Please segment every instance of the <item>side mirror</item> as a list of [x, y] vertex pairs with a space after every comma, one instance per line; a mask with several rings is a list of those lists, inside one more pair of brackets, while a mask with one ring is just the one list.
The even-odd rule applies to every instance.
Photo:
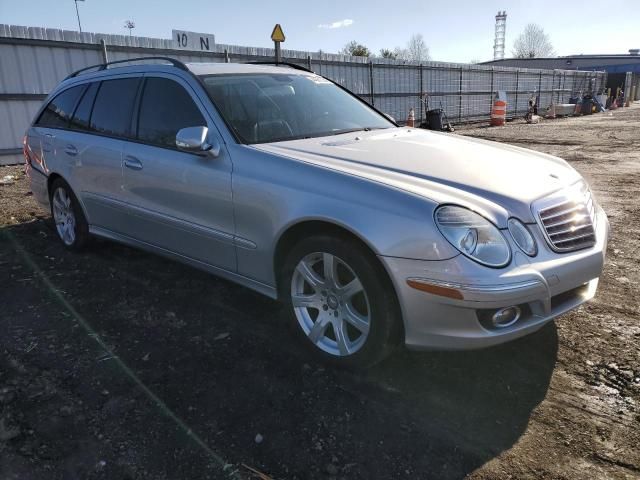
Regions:
[[199, 127], [189, 127], [181, 129], [177, 132], [175, 141], [178, 149], [185, 152], [197, 154], [209, 154], [216, 158], [220, 153], [220, 146], [217, 140], [209, 142], [208, 138], [208, 128], [204, 126]]

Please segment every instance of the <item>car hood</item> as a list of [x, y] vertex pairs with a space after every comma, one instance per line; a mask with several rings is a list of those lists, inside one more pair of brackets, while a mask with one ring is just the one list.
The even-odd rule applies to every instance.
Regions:
[[405, 128], [395, 128], [382, 131], [360, 132], [333, 136], [254, 145], [259, 150], [312, 163], [387, 184], [428, 198], [438, 203], [455, 202], [479, 210], [504, 228], [508, 216], [515, 216], [526, 222], [535, 222], [530, 206], [533, 201], [578, 181], [581, 176], [562, 159], [541, 153], [508, 145], [456, 135]]

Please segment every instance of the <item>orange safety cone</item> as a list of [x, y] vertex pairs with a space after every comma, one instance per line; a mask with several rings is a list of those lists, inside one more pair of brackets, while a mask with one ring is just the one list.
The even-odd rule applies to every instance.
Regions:
[[414, 109], [412, 108], [410, 108], [406, 124], [407, 127], [414, 127], [415, 125], [415, 116]]

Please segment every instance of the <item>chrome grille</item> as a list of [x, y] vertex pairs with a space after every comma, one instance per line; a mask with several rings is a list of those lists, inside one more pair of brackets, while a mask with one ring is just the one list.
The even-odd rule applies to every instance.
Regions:
[[539, 210], [538, 215], [545, 233], [546, 238], [552, 249], [558, 252], [566, 252], [592, 247], [596, 243], [595, 228], [595, 207], [591, 193], [586, 185], [582, 183], [570, 189], [560, 198], [556, 198], [556, 202]]

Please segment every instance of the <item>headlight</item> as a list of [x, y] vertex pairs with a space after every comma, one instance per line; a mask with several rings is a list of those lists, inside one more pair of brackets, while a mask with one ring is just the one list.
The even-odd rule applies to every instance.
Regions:
[[466, 256], [484, 265], [495, 267], [505, 266], [510, 260], [511, 253], [507, 242], [499, 229], [479, 214], [465, 208], [457, 206], [442, 206], [437, 209], [435, 215], [436, 224], [443, 235], [453, 246]]
[[508, 221], [508, 228], [515, 242], [523, 252], [532, 257], [537, 254], [537, 245], [534, 238], [527, 227], [520, 221], [514, 218], [510, 218]]

